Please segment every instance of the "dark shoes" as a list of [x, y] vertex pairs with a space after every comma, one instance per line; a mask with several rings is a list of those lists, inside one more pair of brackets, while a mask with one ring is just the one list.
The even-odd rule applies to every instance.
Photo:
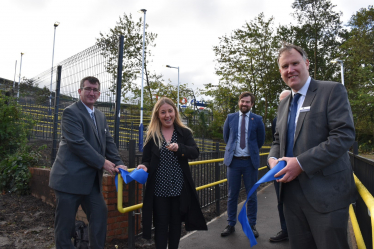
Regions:
[[288, 233], [283, 231], [282, 229], [280, 232], [278, 232], [276, 236], [272, 237], [270, 237], [269, 241], [272, 242], [280, 242], [286, 240], [288, 240]]
[[233, 226], [227, 225], [226, 227], [221, 234], [222, 238], [223, 237], [227, 236], [231, 234], [235, 231], [235, 227]]
[[259, 237], [259, 234], [254, 224], [253, 226], [251, 226], [252, 231], [255, 237], [255, 238]]

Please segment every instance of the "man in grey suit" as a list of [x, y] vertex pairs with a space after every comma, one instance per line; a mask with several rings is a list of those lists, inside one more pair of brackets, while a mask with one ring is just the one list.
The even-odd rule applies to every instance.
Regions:
[[55, 240], [57, 249], [75, 248], [70, 240], [74, 231], [76, 213], [80, 204], [87, 216], [89, 223], [89, 238], [90, 248], [104, 248], [106, 238], [107, 222], [107, 207], [102, 194], [102, 178], [104, 169], [111, 174], [118, 173], [118, 167], [126, 169], [118, 153], [117, 148], [109, 131], [105, 116], [102, 112], [94, 108], [94, 104], [100, 95], [100, 83], [98, 79], [94, 77], [86, 77], [81, 80], [79, 91], [80, 100], [69, 106], [63, 111], [61, 124], [61, 129], [62, 135], [57, 156], [51, 170], [50, 176], [49, 185], [55, 191], [56, 199], [55, 224]]
[[[223, 135], [226, 146], [224, 157], [224, 163], [227, 167], [228, 191], [228, 201], [227, 206], [228, 220], [228, 224], [221, 234], [222, 237], [227, 236], [234, 232], [237, 219], [237, 205], [241, 184], [242, 174], [247, 195], [253, 185], [257, 182], [258, 174], [258, 169], [260, 165], [259, 149], [262, 147], [265, 139], [265, 130], [263, 121], [261, 116], [255, 114], [250, 111], [255, 101], [255, 96], [249, 92], [244, 92], [239, 97], [238, 106], [239, 104], [239, 111], [235, 113], [229, 114], [224, 124]], [[247, 204], [247, 217], [252, 230], [255, 237], [260, 236], [256, 228], [257, 208], [257, 195], [253, 194], [250, 198]]]
[[307, 249], [311, 248], [326, 249], [334, 248], [348, 249], [347, 234], [348, 210], [350, 203], [354, 202], [356, 197], [356, 190], [348, 154], [348, 150], [355, 140], [355, 133], [352, 114], [345, 87], [341, 83], [314, 80], [309, 75], [309, 63], [305, 51], [300, 47], [290, 44], [284, 44], [280, 50], [278, 56], [279, 69], [283, 80], [292, 90], [292, 94], [281, 101], [278, 110], [275, 138], [270, 151], [268, 162], [272, 169], [280, 159], [287, 162], [286, 167], [277, 173], [276, 177], [284, 175], [280, 180], [281, 195], [284, 205], [284, 211], [287, 225], [291, 248], [298, 249]]

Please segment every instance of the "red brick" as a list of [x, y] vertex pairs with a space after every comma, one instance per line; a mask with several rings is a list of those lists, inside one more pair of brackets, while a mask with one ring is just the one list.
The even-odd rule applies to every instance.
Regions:
[[124, 214], [122, 214], [116, 218], [117, 223], [118, 222], [122, 222], [126, 221], [127, 223], [128, 217], [128, 216]]
[[124, 232], [123, 231], [122, 229], [118, 229], [116, 230], [115, 231], [115, 235], [120, 235]]
[[115, 223], [107, 225], [107, 230], [109, 231], [118, 229], [120, 225], [119, 223]]
[[113, 204], [111, 204], [107, 205], [109, 211], [112, 211], [117, 210], [117, 204], [116, 206], [117, 203]]
[[108, 217], [107, 224], [111, 224], [115, 223], [116, 219], [113, 217], [109, 218]]
[[115, 231], [113, 230], [107, 232], [107, 237], [110, 236], [114, 236], [115, 235]]

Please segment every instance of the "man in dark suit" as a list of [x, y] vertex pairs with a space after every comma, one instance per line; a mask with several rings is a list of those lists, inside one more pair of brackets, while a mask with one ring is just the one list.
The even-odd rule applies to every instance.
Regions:
[[335, 82], [319, 81], [313, 79], [308, 75], [309, 63], [305, 51], [300, 47], [290, 44], [284, 44], [278, 54], [278, 63], [282, 79], [292, 90], [292, 94], [284, 99], [280, 104], [278, 110], [275, 137], [270, 153], [268, 161], [271, 168], [275, 166], [279, 160], [287, 161], [286, 167], [277, 173], [276, 177], [284, 175], [279, 181], [284, 205], [284, 211], [287, 225], [291, 248], [297, 249], [322, 248], [331, 248], [348, 249], [347, 234], [348, 210], [350, 203], [354, 202], [357, 193], [348, 154], [348, 150], [355, 140], [355, 134], [352, 113], [344, 85]]
[[[246, 193], [248, 194], [253, 185], [257, 182], [258, 174], [258, 169], [260, 165], [259, 149], [262, 147], [265, 139], [265, 130], [262, 117], [251, 112], [250, 111], [255, 101], [255, 96], [249, 92], [244, 92], [239, 97], [239, 111], [235, 113], [229, 114], [224, 124], [223, 137], [226, 144], [224, 159], [224, 163], [227, 167], [228, 191], [228, 201], [227, 206], [228, 224], [221, 234], [221, 236], [227, 236], [234, 232], [237, 219], [237, 205], [241, 184], [241, 176], [243, 175], [244, 184], [246, 189]], [[247, 217], [255, 237], [260, 236], [255, 226], [257, 215], [257, 195], [253, 194], [250, 198], [247, 204]]]
[[[276, 181], [274, 181], [274, 185], [277, 197], [278, 204], [277, 205], [280, 221], [281, 229], [282, 230], [277, 233], [277, 235], [270, 237], [269, 241], [272, 242], [280, 242], [288, 239], [288, 232], [283, 210], [283, 202], [280, 198], [279, 193], [279, 187], [280, 183]], [[280, 102], [286, 97], [290, 95], [291, 91], [289, 90], [283, 90], [279, 96], [279, 100]], [[275, 130], [276, 126], [277, 118], [275, 117], [272, 123], [272, 128], [273, 142], [275, 139]]]
[[56, 249], [74, 248], [71, 239], [74, 228], [77, 210], [80, 204], [87, 216], [89, 223], [89, 238], [90, 248], [104, 248], [106, 238], [107, 220], [107, 207], [102, 194], [102, 178], [104, 169], [111, 174], [119, 172], [118, 167], [126, 169], [118, 153], [117, 148], [109, 131], [105, 116], [102, 112], [94, 108], [94, 104], [100, 95], [100, 83], [98, 79], [94, 77], [86, 77], [81, 80], [79, 91], [80, 100], [66, 108], [63, 112], [62, 116], [61, 127], [62, 136], [57, 156], [51, 170], [49, 185], [55, 191], [56, 197], [55, 228], [55, 233]]

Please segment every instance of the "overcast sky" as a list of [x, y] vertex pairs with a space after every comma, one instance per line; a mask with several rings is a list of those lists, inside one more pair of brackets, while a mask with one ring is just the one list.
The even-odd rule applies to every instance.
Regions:
[[[244, 25], [246, 21], [251, 21], [263, 11], [267, 20], [273, 15], [276, 24], [287, 24], [294, 21], [290, 14], [294, 11], [291, 7], [293, 0], [144, 0], [58, 0], [0, 0], [0, 77], [13, 80], [15, 69], [15, 61], [18, 60], [16, 80], [19, 76], [20, 53], [23, 52], [21, 77], [31, 78], [50, 68], [52, 64], [52, 57], [54, 22], [59, 20], [60, 24], [56, 31], [54, 65], [63, 60], [95, 44], [100, 32], [107, 33], [116, 23], [123, 14], [132, 14], [135, 20], [144, 15], [137, 10], [147, 9], [146, 21], [149, 26], [148, 31], [159, 34], [156, 40], [157, 47], [152, 50], [153, 55], [153, 61], [150, 68], [159, 74], [163, 74], [165, 80], [170, 79], [173, 83], [177, 83], [177, 70], [166, 68], [165, 65], [180, 66], [180, 83], [188, 83], [195, 89], [206, 83], [218, 83], [218, 78], [214, 73], [215, 57], [212, 48], [219, 43], [218, 38]], [[373, 4], [373, 0], [331, 0], [336, 6], [335, 10], [344, 12], [342, 19], [345, 24], [352, 15], [361, 8], [367, 8], [369, 4]]]

